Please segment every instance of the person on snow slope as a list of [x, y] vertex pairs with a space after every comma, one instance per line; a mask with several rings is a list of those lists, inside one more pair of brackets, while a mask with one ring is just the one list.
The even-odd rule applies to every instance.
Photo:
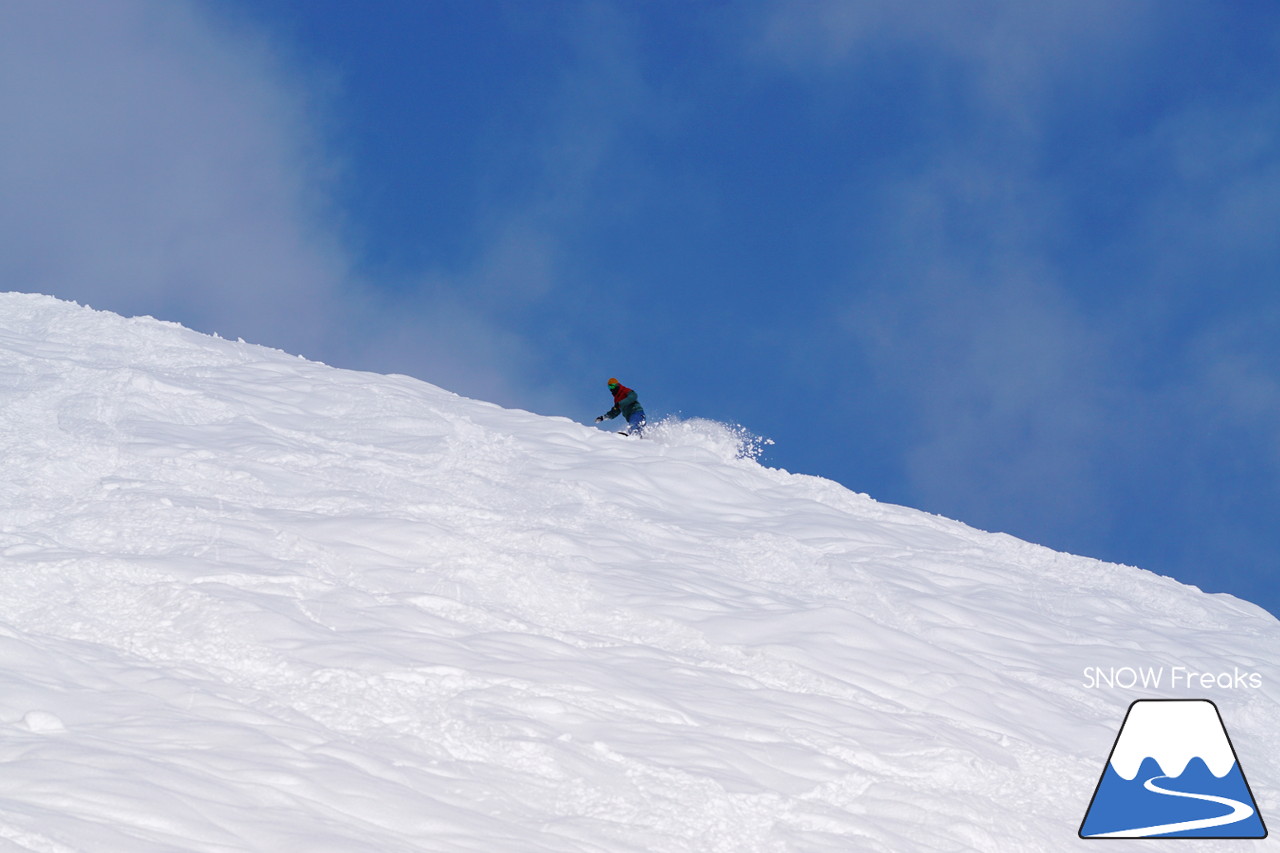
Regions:
[[621, 434], [641, 436], [646, 422], [644, 410], [639, 402], [635, 391], [620, 384], [616, 378], [609, 378], [608, 387], [613, 396], [614, 406], [606, 413], [596, 418], [597, 423], [601, 422], [606, 419], [612, 419], [622, 414], [628, 423], [630, 427]]

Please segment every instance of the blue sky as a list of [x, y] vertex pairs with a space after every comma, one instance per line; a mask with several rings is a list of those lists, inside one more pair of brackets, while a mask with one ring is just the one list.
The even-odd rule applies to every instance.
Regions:
[[833, 478], [856, 490], [1064, 550], [1141, 567], [1280, 609], [1280, 23], [1275, 3], [1061, 2], [569, 2], [266, 0], [9, 3], [0, 8], [0, 263], [6, 289], [45, 292], [128, 314], [148, 314], [347, 367], [410, 374], [466, 395], [588, 422], [609, 404], [603, 381], [612, 375], [637, 388], [650, 414], [679, 413], [740, 423], [776, 441], [765, 464]]

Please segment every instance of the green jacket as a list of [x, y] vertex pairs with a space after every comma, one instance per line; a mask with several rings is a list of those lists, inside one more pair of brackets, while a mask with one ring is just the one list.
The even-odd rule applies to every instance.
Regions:
[[637, 412], [643, 415], [644, 411], [639, 402], [635, 391], [620, 384], [614, 392], [614, 406], [605, 414], [605, 418], [612, 419], [621, 414], [628, 420]]

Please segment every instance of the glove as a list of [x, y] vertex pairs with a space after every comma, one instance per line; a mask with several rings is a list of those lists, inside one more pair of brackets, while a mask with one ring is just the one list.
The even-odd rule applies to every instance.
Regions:
[[604, 416], [602, 415], [596, 417], [595, 422], [598, 423], [602, 422], [604, 420]]

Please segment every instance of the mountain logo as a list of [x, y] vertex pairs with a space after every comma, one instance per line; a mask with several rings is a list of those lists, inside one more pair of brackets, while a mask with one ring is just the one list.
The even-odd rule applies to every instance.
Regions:
[[1215, 703], [1208, 700], [1136, 700], [1130, 705], [1079, 831], [1080, 838], [1266, 838], [1267, 831]]

